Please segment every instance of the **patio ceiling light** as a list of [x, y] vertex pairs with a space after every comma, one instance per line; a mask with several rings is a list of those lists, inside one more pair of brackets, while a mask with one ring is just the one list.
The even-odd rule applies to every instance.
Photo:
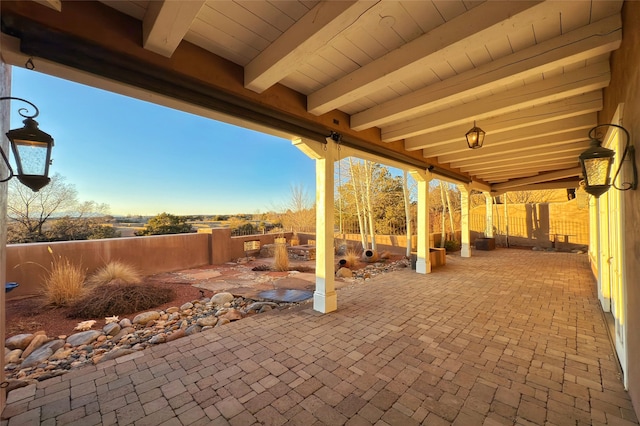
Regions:
[[[588, 134], [591, 141], [591, 147], [580, 154], [579, 159], [583, 174], [584, 180], [584, 188], [586, 192], [597, 197], [608, 191], [611, 186], [621, 191], [637, 188], [637, 169], [635, 159], [635, 149], [630, 143], [630, 136], [628, 131], [624, 127], [614, 124], [604, 124], [593, 127]], [[620, 163], [613, 179], [610, 179], [610, 173], [615, 154], [613, 150], [601, 146], [602, 140], [602, 135], [598, 134], [598, 129], [609, 126], [621, 129], [625, 135], [626, 141], [625, 146]], [[632, 163], [632, 178], [631, 182], [624, 182], [621, 187], [616, 186], [615, 181], [628, 154]]]
[[467, 132], [465, 136], [468, 144], [469, 148], [473, 149], [477, 149], [482, 147], [484, 142], [485, 132], [480, 128], [476, 126], [476, 122], [474, 120], [474, 127]]
[[26, 108], [21, 108], [17, 111], [24, 119], [24, 127], [8, 131], [6, 135], [10, 142], [18, 172], [14, 172], [9, 162], [8, 155], [0, 148], [0, 152], [9, 172], [9, 177], [0, 180], [0, 182], [6, 182], [15, 176], [23, 184], [36, 193], [50, 182], [48, 175], [51, 161], [51, 152], [54, 142], [52, 137], [38, 128], [38, 123], [33, 119], [39, 115], [39, 109], [32, 103], [24, 99], [12, 97], [0, 97], [0, 101], [9, 100], [16, 100], [24, 102], [32, 106], [36, 112], [32, 115], [28, 114]]

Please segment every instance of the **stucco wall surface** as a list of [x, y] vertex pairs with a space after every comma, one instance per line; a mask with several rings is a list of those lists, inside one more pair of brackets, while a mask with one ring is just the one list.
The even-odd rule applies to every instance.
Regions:
[[[611, 61], [612, 76], [610, 86], [604, 90], [604, 109], [599, 115], [599, 124], [610, 123], [619, 104], [623, 104], [622, 124], [631, 134], [632, 141], [640, 141], [640, 68], [640, 24], [640, 1], [625, 1], [622, 9], [623, 23], [623, 39], [620, 48], [612, 54]], [[625, 260], [625, 271], [626, 293], [628, 368], [628, 390], [633, 402], [637, 416], [640, 417], [640, 251], [640, 190], [624, 192]], [[636, 142], [636, 163], [640, 164], [640, 147]], [[629, 169], [629, 164], [625, 164], [625, 171]]]
[[110, 261], [120, 260], [137, 268], [142, 274], [147, 275], [200, 266], [209, 264], [209, 236], [205, 234], [186, 234], [166, 235], [81, 241], [19, 244], [8, 245], [6, 249], [7, 257], [6, 277], [8, 282], [17, 282], [20, 286], [7, 295], [12, 298], [37, 294], [41, 287], [43, 279], [50, 267], [52, 261], [60, 256], [80, 265], [90, 274]]

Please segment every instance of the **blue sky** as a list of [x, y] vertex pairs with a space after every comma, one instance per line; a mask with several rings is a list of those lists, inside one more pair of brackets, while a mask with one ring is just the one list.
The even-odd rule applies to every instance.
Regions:
[[[67, 81], [36, 72], [14, 67], [12, 78], [12, 95], [29, 100], [38, 106], [40, 113], [37, 119], [40, 129], [52, 135], [55, 143], [50, 174], [59, 173], [78, 189], [80, 200], [109, 204], [112, 215], [153, 215], [163, 212], [179, 215], [205, 214], [261, 213], [281, 208], [291, 197], [291, 187], [302, 185], [312, 199], [315, 192], [315, 163], [286, 140]], [[13, 100], [11, 104], [11, 128], [23, 126], [17, 109], [27, 105]]]

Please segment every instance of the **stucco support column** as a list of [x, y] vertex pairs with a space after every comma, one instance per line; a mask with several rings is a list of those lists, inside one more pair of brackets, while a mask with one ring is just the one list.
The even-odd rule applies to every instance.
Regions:
[[417, 208], [417, 250], [416, 273], [425, 274], [431, 273], [431, 266], [429, 253], [430, 231], [429, 202], [429, 185], [432, 178], [431, 172], [419, 170], [413, 170], [409, 172], [417, 182], [418, 203]]
[[[6, 220], [4, 220], [7, 216], [7, 196], [8, 182], [0, 183], [0, 217], [4, 218], [0, 221], [0, 283], [6, 283], [6, 245], [7, 237]], [[10, 123], [10, 101], [1, 101], [0, 106], [0, 145], [7, 156], [9, 156], [9, 144], [5, 134], [9, 129]], [[10, 66], [0, 61], [0, 97], [11, 96], [11, 77]], [[6, 322], [5, 311], [5, 293], [4, 289], [0, 293], [0, 341], [5, 342], [5, 328]], [[6, 393], [4, 387], [0, 391], [0, 412], [4, 409], [6, 402]], [[3, 161], [0, 161], [0, 178], [6, 178], [8, 172]], [[0, 351], [0, 365], [5, 366], [5, 361], [4, 351]], [[5, 378], [4, 369], [0, 369], [0, 382], [4, 382]]]
[[295, 139], [291, 143], [315, 161], [316, 167], [316, 285], [313, 303], [314, 310], [324, 313], [335, 311], [337, 307], [337, 295], [335, 291], [335, 272], [334, 259], [335, 255], [334, 242], [334, 163], [337, 157], [335, 143], [327, 144], [310, 140]]
[[469, 209], [470, 189], [468, 185], [459, 184], [458, 187], [460, 191], [461, 197], [461, 257], [471, 257], [470, 233], [469, 218]]
[[494, 238], [493, 229], [493, 204], [492, 197], [490, 192], [483, 192], [485, 197], [486, 205], [486, 218], [485, 231], [484, 233], [487, 238]]

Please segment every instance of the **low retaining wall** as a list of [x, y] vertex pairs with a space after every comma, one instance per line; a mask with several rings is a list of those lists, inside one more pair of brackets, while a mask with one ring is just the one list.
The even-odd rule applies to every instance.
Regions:
[[[89, 275], [110, 261], [118, 260], [137, 267], [143, 275], [148, 275], [205, 265], [209, 263], [209, 239], [207, 235], [194, 233], [169, 235], [59, 242], [19, 244], [7, 245], [6, 281], [19, 283], [19, 287], [7, 294], [7, 299], [16, 298], [38, 294], [43, 282], [43, 278], [47, 273], [54, 258], [59, 256], [81, 264]], [[49, 253], [48, 246], [54, 253]]]
[[[110, 261], [118, 260], [138, 268], [143, 275], [149, 275], [209, 265], [222, 264], [246, 256], [245, 241], [259, 241], [260, 245], [273, 244], [276, 234], [257, 235], [238, 237], [231, 237], [231, 230], [226, 228], [203, 229], [196, 233], [90, 240], [6, 245], [6, 282], [18, 282], [20, 286], [6, 294], [6, 299], [10, 299], [36, 295], [40, 292], [44, 278], [51, 266], [53, 258], [59, 256], [79, 263], [89, 275]], [[49, 253], [48, 246], [54, 253]], [[290, 238], [289, 232], [285, 237]]]

